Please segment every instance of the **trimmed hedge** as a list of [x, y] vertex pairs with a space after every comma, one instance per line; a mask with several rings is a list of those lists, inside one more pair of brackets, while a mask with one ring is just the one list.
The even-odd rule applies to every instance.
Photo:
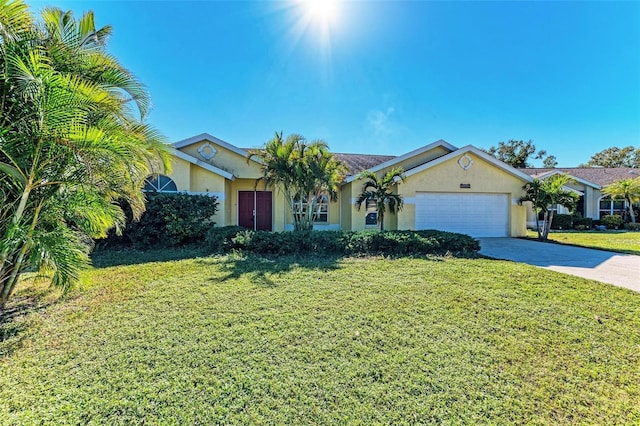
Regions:
[[479, 242], [467, 235], [432, 230], [420, 231], [374, 231], [370, 230], [357, 232], [345, 231], [276, 232], [252, 231], [237, 227], [211, 228], [207, 235], [206, 241], [210, 250], [216, 253], [221, 253], [238, 250], [260, 254], [282, 255], [299, 254], [369, 255], [381, 255], [396, 256], [438, 254], [472, 254], [480, 250]]
[[594, 225], [593, 220], [592, 218], [577, 218], [579, 219], [574, 219], [573, 224], [576, 229], [579, 229], [576, 227], [580, 226], [585, 227], [582, 229], [593, 229]]
[[569, 214], [555, 214], [552, 221], [551, 228], [556, 230], [560, 229], [565, 230], [569, 230], [573, 228], [574, 216]]
[[218, 208], [217, 198], [204, 195], [192, 195], [181, 193], [147, 193], [146, 210], [138, 221], [132, 221], [130, 211], [128, 215], [128, 220], [122, 236], [111, 235], [107, 238], [98, 242], [98, 246], [110, 246], [114, 245], [129, 246], [140, 249], [172, 247], [199, 243], [203, 243], [206, 237], [207, 231], [215, 225], [213, 218]]

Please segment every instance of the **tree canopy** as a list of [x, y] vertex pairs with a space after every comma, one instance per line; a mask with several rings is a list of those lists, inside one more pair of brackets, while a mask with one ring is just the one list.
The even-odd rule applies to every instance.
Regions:
[[318, 214], [318, 206], [324, 196], [333, 201], [337, 199], [339, 185], [343, 180], [346, 170], [343, 164], [330, 153], [326, 142], [319, 140], [309, 142], [302, 136], [298, 134], [289, 135], [285, 140], [282, 132], [276, 132], [274, 137], [266, 143], [264, 148], [250, 151], [250, 158], [258, 159], [261, 164], [263, 175], [260, 180], [266, 185], [279, 189], [284, 194], [294, 225], [294, 230], [299, 231], [312, 230]]
[[593, 155], [587, 163], [580, 166], [582, 167], [606, 167], [610, 168], [623, 167], [631, 167], [640, 168], [640, 147], [627, 146], [622, 148], [612, 147], [605, 149]]
[[51, 272], [52, 283], [66, 288], [77, 279], [79, 269], [87, 264], [92, 238], [103, 237], [110, 228], [123, 226], [125, 218], [117, 200], [128, 203], [137, 217], [144, 210], [143, 183], [146, 176], [161, 166], [168, 168], [168, 158], [162, 136], [144, 121], [151, 100], [143, 85], [106, 50], [106, 41], [111, 32], [110, 26], [96, 30], [92, 11], [75, 20], [72, 13], [53, 8], [45, 8], [38, 22], [22, 0], [0, 2], [0, 309], [4, 306], [14, 289], [20, 275], [27, 267], [40, 272]]
[[532, 141], [514, 140], [513, 139], [506, 142], [501, 142], [496, 146], [490, 147], [486, 152], [498, 159], [516, 168], [534, 167], [528, 160], [531, 158], [544, 160], [544, 167], [553, 168], [557, 165], [556, 156], [548, 155], [545, 150], [541, 150], [536, 153], [536, 148]]

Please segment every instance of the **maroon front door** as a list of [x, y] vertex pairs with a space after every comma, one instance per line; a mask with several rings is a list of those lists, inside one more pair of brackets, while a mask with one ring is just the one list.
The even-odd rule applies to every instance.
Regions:
[[272, 193], [269, 191], [238, 191], [238, 224], [242, 227], [255, 230], [263, 230], [272, 231]]

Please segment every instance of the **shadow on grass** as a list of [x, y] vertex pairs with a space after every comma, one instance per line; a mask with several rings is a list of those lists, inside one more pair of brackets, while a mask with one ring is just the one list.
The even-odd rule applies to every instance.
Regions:
[[100, 250], [92, 253], [91, 258], [93, 266], [97, 268], [105, 268], [115, 266], [135, 265], [153, 262], [162, 262], [189, 259], [206, 256], [210, 255], [209, 251], [203, 248], [195, 247], [183, 247], [181, 248], [171, 248], [144, 250], [138, 250], [130, 248]]
[[[321, 271], [329, 271], [341, 268], [340, 262], [349, 259], [355, 259], [363, 261], [370, 259], [379, 259], [385, 256], [379, 255], [347, 256], [336, 254], [324, 254], [276, 255], [270, 256], [254, 254], [247, 254], [240, 252], [234, 252], [225, 256], [199, 260], [203, 263], [215, 262], [225, 274], [221, 276], [211, 277], [210, 281], [222, 282], [247, 276], [254, 284], [265, 286], [276, 286], [275, 282], [269, 277], [285, 273], [297, 268]], [[388, 258], [395, 259], [406, 257], [418, 257], [426, 260], [439, 262], [445, 259], [441, 256], [431, 255], [427, 256], [392, 256]]]
[[29, 317], [44, 310], [57, 303], [60, 299], [50, 297], [56, 290], [48, 286], [41, 288], [32, 288], [19, 290], [12, 296], [4, 310], [0, 311], [0, 357], [9, 356], [19, 348], [28, 333], [24, 333], [29, 329]]
[[[326, 271], [338, 269], [340, 260], [344, 259], [344, 256], [336, 255], [314, 255], [267, 256], [263, 256], [252, 254], [232, 253], [224, 257], [219, 257], [214, 260], [220, 268], [225, 274], [224, 275], [210, 278], [211, 281], [222, 282], [247, 276], [253, 283], [263, 286], [272, 286], [276, 285], [270, 276], [285, 273], [297, 268], [313, 270]], [[202, 259], [201, 262], [209, 262], [212, 260]]]

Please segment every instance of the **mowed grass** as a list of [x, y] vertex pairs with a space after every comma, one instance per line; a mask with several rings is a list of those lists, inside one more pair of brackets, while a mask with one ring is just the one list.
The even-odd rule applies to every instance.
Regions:
[[[634, 231], [608, 230], [606, 231], [551, 231], [549, 235], [549, 240], [559, 243], [585, 247], [611, 251], [630, 254], [640, 255], [640, 232]], [[527, 234], [528, 238], [537, 238], [537, 232], [529, 230]]]
[[[132, 265], [97, 268], [86, 273], [84, 287], [66, 299], [9, 322], [25, 325], [0, 344], [0, 424], [408, 424], [427, 423], [468, 424], [639, 424], [640, 416], [640, 295], [631, 291], [515, 263], [483, 259], [270, 259], [236, 256], [137, 263], [133, 253], [122, 258]], [[18, 296], [26, 297], [32, 291], [25, 286]]]

